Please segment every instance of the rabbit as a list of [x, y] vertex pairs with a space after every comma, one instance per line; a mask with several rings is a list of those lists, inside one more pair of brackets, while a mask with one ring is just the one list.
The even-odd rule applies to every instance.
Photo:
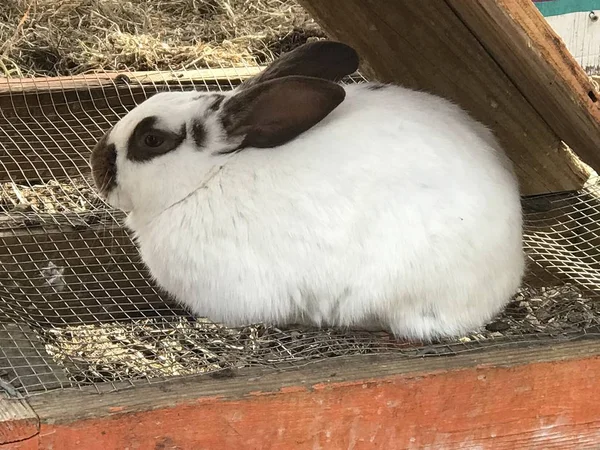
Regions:
[[192, 313], [232, 327], [255, 323], [382, 330], [400, 338], [428, 341], [459, 336], [477, 330], [499, 313], [520, 287], [525, 264], [522, 240], [522, 214], [518, 182], [512, 164], [491, 131], [454, 103], [437, 96], [391, 84], [368, 82], [344, 86], [339, 80], [357, 70], [360, 61], [355, 49], [336, 41], [317, 41], [293, 49], [256, 76], [228, 92], [159, 92], [132, 109], [103, 136], [92, 150], [90, 163], [97, 190], [108, 204], [127, 213], [126, 223], [155, 282]]

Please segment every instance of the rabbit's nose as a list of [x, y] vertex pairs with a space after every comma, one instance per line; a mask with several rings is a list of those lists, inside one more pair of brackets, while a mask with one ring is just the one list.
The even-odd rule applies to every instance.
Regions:
[[117, 186], [116, 177], [117, 173], [116, 158], [116, 148], [114, 144], [108, 143], [108, 137], [109, 133], [106, 133], [98, 142], [92, 150], [91, 159], [91, 166], [94, 182], [101, 195], [106, 196]]

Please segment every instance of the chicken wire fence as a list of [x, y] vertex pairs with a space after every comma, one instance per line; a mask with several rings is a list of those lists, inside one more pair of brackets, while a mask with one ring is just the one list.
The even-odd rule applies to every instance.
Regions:
[[[56, 389], [94, 385], [99, 391], [164, 380], [168, 377], [207, 374], [253, 366], [279, 369], [290, 368], [326, 358], [392, 352], [409, 358], [448, 355], [509, 345], [537, 345], [556, 340], [595, 336], [600, 330], [600, 301], [597, 287], [600, 280], [600, 182], [591, 181], [583, 191], [523, 199], [526, 216], [525, 244], [530, 267], [523, 287], [500, 316], [480, 331], [461, 338], [426, 345], [397, 342], [386, 334], [338, 330], [282, 329], [255, 324], [233, 329], [188, 314], [153, 285], [127, 230], [122, 226], [123, 214], [110, 208], [94, 192], [88, 160], [91, 148], [110, 126], [137, 104], [157, 91], [191, 89], [210, 91], [228, 91], [259, 70], [259, 66], [208, 70], [108, 74], [70, 78], [5, 80], [0, 87], [0, 387], [16, 395], [34, 395]], [[363, 82], [359, 74], [345, 79], [345, 83]]]

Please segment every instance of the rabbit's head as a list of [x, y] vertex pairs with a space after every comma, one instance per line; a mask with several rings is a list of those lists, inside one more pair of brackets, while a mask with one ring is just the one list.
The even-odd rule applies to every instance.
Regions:
[[322, 120], [345, 99], [345, 91], [336, 81], [358, 69], [358, 57], [355, 51], [344, 44], [328, 41], [319, 41], [304, 45], [283, 56], [258, 75], [230, 92], [165, 92], [156, 94], [133, 109], [99, 140], [92, 152], [91, 159], [92, 174], [99, 192], [112, 206], [127, 211], [162, 208], [181, 200], [194, 191], [216, 169], [222, 165], [230, 153], [249, 148], [271, 148], [283, 145], [311, 128]]

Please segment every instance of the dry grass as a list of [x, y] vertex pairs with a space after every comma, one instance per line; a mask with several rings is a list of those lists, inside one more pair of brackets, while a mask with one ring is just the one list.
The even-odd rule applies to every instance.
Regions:
[[322, 37], [319, 27], [294, 0], [128, 0], [3, 0], [0, 6], [0, 76], [11, 77], [39, 75], [69, 75], [95, 70], [121, 70], [184, 69], [190, 67], [215, 67], [249, 63], [257, 59], [261, 62], [268, 61], [281, 52], [288, 50], [312, 37]]
[[40, 337], [47, 351], [64, 370], [72, 382], [77, 385], [128, 380], [147, 379], [235, 370], [251, 366], [283, 368], [302, 365], [319, 359], [366, 354], [396, 353], [409, 358], [438, 355], [445, 356], [518, 342], [534, 343], [561, 337], [565, 339], [575, 333], [596, 332], [600, 322], [600, 307], [594, 300], [587, 297], [575, 286], [568, 283], [559, 287], [535, 289], [523, 288], [502, 314], [486, 327], [457, 339], [448, 339], [432, 344], [396, 340], [385, 333], [373, 333], [335, 329], [280, 329], [259, 324], [233, 329], [216, 324], [202, 318], [194, 319], [180, 317], [174, 320], [149, 319], [127, 322], [114, 322], [41, 329]]
[[76, 213], [83, 213], [94, 209], [100, 203], [96, 193], [87, 181], [79, 178], [74, 178], [68, 183], [63, 183], [53, 180], [43, 184], [23, 185], [12, 183], [0, 183], [0, 212], [9, 214], [29, 212], [38, 214]]

